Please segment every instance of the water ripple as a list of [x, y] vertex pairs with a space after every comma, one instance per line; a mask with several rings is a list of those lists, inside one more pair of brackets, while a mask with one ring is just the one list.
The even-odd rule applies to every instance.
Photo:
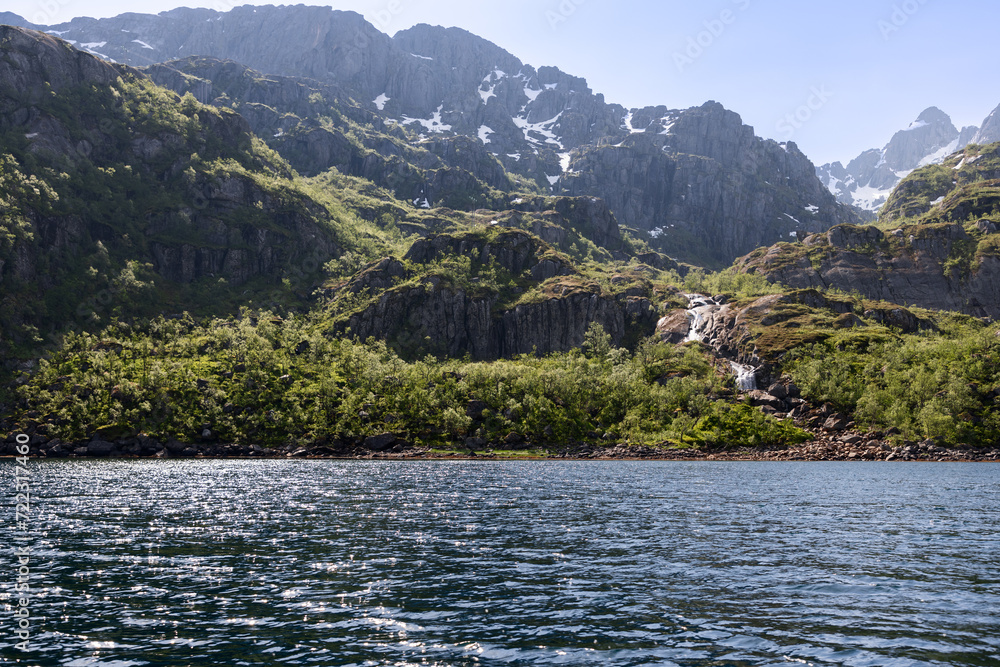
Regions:
[[[39, 463], [34, 480], [41, 515], [35, 553], [37, 632], [30, 658], [40, 664], [112, 667], [148, 665], [603, 665], [753, 666], [801, 664], [894, 667], [922, 665], [997, 665], [1000, 646], [1000, 466], [961, 465], [475, 462], [189, 461], [68, 461]], [[2, 655], [14, 655], [13, 640], [0, 635]]]

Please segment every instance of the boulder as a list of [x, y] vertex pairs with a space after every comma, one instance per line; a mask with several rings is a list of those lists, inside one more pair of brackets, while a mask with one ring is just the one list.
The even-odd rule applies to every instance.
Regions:
[[164, 446], [169, 453], [173, 455], [179, 455], [189, 446], [185, 443], [183, 443], [174, 439], [171, 439], [166, 442]]
[[102, 457], [110, 455], [115, 450], [115, 446], [113, 443], [103, 440], [93, 440], [86, 447], [88, 455]]
[[363, 446], [366, 449], [377, 452], [382, 452], [392, 447], [397, 442], [397, 438], [396, 434], [386, 433], [365, 438]]
[[825, 421], [823, 425], [823, 429], [830, 431], [843, 431], [848, 428], [850, 421], [849, 417], [839, 414], [834, 414]]

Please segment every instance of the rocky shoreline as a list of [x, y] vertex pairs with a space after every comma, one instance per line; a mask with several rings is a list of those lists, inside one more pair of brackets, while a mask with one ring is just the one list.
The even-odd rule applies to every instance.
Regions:
[[339, 439], [322, 436], [310, 444], [292, 444], [271, 448], [254, 445], [226, 444], [219, 442], [216, 435], [207, 427], [195, 443], [171, 439], [163, 442], [143, 434], [130, 434], [112, 429], [100, 430], [88, 441], [66, 442], [48, 435], [49, 425], [29, 423], [26, 432], [10, 432], [0, 446], [0, 457], [18, 456], [19, 442], [28, 444], [30, 458], [107, 458], [118, 459], [145, 458], [165, 459], [186, 458], [299, 458], [411, 460], [415, 459], [534, 460], [690, 460], [745, 461], [1000, 461], [1000, 443], [990, 447], [944, 447], [930, 439], [922, 442], [901, 441], [899, 431], [861, 431], [850, 416], [838, 412], [831, 404], [815, 405], [803, 399], [791, 378], [784, 376], [765, 390], [744, 391], [740, 398], [775, 418], [788, 420], [813, 436], [811, 440], [798, 445], [721, 448], [641, 446], [615, 442], [613, 435], [607, 445], [599, 442], [600, 434], [594, 433], [595, 441], [556, 445], [526, 442], [521, 435], [511, 432], [504, 440], [493, 442], [471, 437], [445, 451], [415, 445], [398, 434], [386, 433], [361, 438]]
[[[250, 445], [207, 443], [192, 444], [171, 440], [162, 443], [145, 435], [109, 440], [97, 437], [87, 442], [66, 443], [56, 438], [50, 439], [38, 434], [28, 436], [29, 458], [64, 459], [86, 458], [123, 459], [268, 459], [291, 458], [308, 459], [451, 460], [598, 460], [757, 461], [896, 461], [979, 462], [1000, 461], [1000, 447], [984, 448], [943, 448], [930, 441], [894, 445], [871, 434], [862, 434], [856, 431], [816, 430], [814, 439], [803, 444], [785, 447], [760, 447], [729, 449], [668, 448], [622, 444], [600, 445], [580, 443], [564, 447], [526, 450], [522, 456], [510, 449], [495, 450], [487, 446], [481, 449], [461, 448], [449, 452], [414, 446], [389, 435], [371, 437], [355, 443], [336, 442], [305, 447], [296, 445], [272, 448]], [[0, 458], [19, 456], [17, 434], [11, 433], [0, 446]]]

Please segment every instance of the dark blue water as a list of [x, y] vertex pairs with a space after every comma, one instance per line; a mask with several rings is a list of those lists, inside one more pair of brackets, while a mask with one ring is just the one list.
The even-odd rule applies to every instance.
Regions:
[[[129, 667], [133, 665], [826, 665], [875, 666], [1000, 665], [1000, 469], [996, 464], [670, 463], [219, 461], [35, 462], [34, 488], [41, 497], [34, 567], [36, 625], [29, 654], [14, 650], [9, 606], [1, 619], [0, 652], [7, 664]], [[6, 486], [5, 532], [13, 519], [12, 463], [1, 463]], [[14, 569], [6, 542], [0, 581], [8, 606]]]

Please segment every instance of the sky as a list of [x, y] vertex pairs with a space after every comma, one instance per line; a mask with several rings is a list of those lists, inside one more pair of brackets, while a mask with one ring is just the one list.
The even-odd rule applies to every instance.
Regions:
[[[714, 99], [737, 113], [763, 137], [795, 142], [816, 164], [839, 160], [845, 163], [867, 149], [884, 146], [895, 132], [907, 126], [928, 106], [937, 106], [950, 115], [956, 126], [977, 125], [1000, 103], [1000, 54], [994, 35], [1000, 20], [1000, 4], [993, 0], [850, 0], [807, 2], [800, 0], [446, 0], [345, 0], [313, 3], [360, 13], [388, 35], [420, 23], [462, 28], [490, 40], [532, 66], [553, 65], [570, 74], [586, 78], [593, 91], [629, 108], [651, 105], [686, 108]], [[278, 3], [250, 0], [132, 0], [1, 0], [0, 11], [11, 11], [36, 24], [54, 25], [78, 16], [107, 17], [130, 11], [154, 13], [184, 6], [227, 10], [237, 5]]]

